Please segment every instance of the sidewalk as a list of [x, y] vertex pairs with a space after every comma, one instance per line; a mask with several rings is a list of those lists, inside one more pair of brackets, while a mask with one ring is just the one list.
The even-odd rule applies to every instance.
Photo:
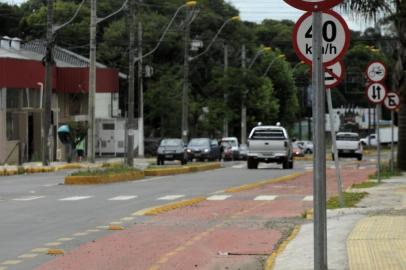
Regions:
[[[385, 269], [398, 270], [406, 269], [406, 176], [384, 180], [382, 184], [372, 188], [353, 190], [357, 192], [367, 192], [371, 194], [358, 204], [358, 208], [350, 209], [328, 210], [328, 265], [330, 270], [348, 269], [355, 270]], [[313, 224], [304, 224], [296, 238], [290, 242], [284, 252], [276, 260], [274, 270], [307, 270], [313, 269]]]

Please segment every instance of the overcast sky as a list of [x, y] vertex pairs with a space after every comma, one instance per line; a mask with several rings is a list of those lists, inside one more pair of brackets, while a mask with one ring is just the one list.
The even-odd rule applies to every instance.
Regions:
[[[288, 19], [295, 21], [300, 17], [303, 12], [289, 6], [282, 0], [225, 0], [231, 3], [239, 9], [243, 20], [247, 20], [251, 21], [260, 22], [264, 19], [273, 19], [277, 20]], [[366, 28], [365, 23], [356, 22], [352, 20], [345, 16], [345, 18], [350, 28], [354, 30], [361, 30]], [[10, 3], [17, 4], [27, 1], [25, 0], [0, 0], [0, 2], [8, 2]]]

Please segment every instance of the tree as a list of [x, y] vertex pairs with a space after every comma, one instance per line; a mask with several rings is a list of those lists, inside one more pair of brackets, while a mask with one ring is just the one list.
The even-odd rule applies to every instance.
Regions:
[[397, 163], [399, 168], [406, 171], [406, 72], [405, 74], [406, 66], [406, 2], [398, 0], [390, 0], [386, 1], [378, 0], [345, 0], [342, 6], [347, 12], [355, 14], [366, 20], [375, 20], [376, 24], [380, 18], [379, 24], [386, 26], [392, 33], [393, 39], [392, 41], [395, 46], [393, 46], [392, 57], [395, 63], [391, 78], [392, 80], [392, 89], [400, 92], [401, 96], [401, 107], [399, 115], [399, 131], [398, 154]]

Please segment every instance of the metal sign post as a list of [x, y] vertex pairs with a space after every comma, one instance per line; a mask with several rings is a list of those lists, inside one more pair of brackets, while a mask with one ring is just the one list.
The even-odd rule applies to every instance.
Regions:
[[391, 111], [391, 160], [390, 164], [391, 168], [391, 172], [393, 175], [394, 171], [394, 122], [394, 111], [398, 109], [399, 109], [400, 103], [400, 97], [397, 93], [391, 92], [392, 93], [388, 93], [384, 101], [384, 105], [387, 109]]
[[376, 106], [376, 129], [377, 147], [377, 179], [379, 184], [381, 181], [381, 175], [380, 177], [381, 169], [381, 155], [380, 150], [381, 152], [380, 141], [379, 123], [380, 119], [380, 110], [381, 106], [382, 105], [378, 104]]
[[331, 92], [331, 88], [327, 88], [326, 90], [328, 109], [329, 110], [330, 124], [331, 133], [333, 150], [334, 159], [336, 171], [336, 177], [337, 189], [339, 194], [339, 198], [340, 206], [342, 209], [344, 206], [344, 198], [342, 188], [342, 181], [341, 177], [339, 160], [338, 156], [337, 143], [336, 138], [335, 127], [333, 123], [334, 122], [333, 111]]
[[314, 216], [314, 270], [327, 270], [327, 235], [326, 212], [326, 175], [325, 142], [325, 112], [324, 73], [322, 57], [322, 12], [314, 12], [312, 24], [313, 33], [312, 37], [313, 43], [313, 69], [312, 76], [314, 96], [313, 111], [313, 118], [314, 122], [313, 129], [315, 149], [314, 154], [313, 167], [315, 168], [313, 176]]

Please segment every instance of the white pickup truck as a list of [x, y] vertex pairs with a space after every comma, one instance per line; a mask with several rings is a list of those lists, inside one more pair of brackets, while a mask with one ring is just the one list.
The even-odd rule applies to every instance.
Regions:
[[248, 169], [257, 169], [259, 162], [283, 164], [283, 169], [293, 169], [293, 161], [292, 146], [286, 129], [280, 126], [258, 126], [253, 128], [248, 139], [248, 150], [247, 165]]
[[[380, 143], [383, 144], [390, 144], [392, 141], [392, 129], [389, 127], [381, 127], [383, 128], [379, 128], [380, 139]], [[361, 139], [361, 143], [365, 146], [377, 146], [377, 138], [375, 133], [371, 134], [366, 137]], [[399, 131], [398, 127], [394, 127], [394, 143], [396, 144], [398, 141], [398, 135]]]
[[[338, 157], [353, 157], [357, 158], [358, 161], [362, 160], [363, 152], [363, 148], [358, 133], [346, 132], [338, 132], [336, 136], [337, 143]], [[334, 160], [334, 152], [332, 155], [332, 159]]]

